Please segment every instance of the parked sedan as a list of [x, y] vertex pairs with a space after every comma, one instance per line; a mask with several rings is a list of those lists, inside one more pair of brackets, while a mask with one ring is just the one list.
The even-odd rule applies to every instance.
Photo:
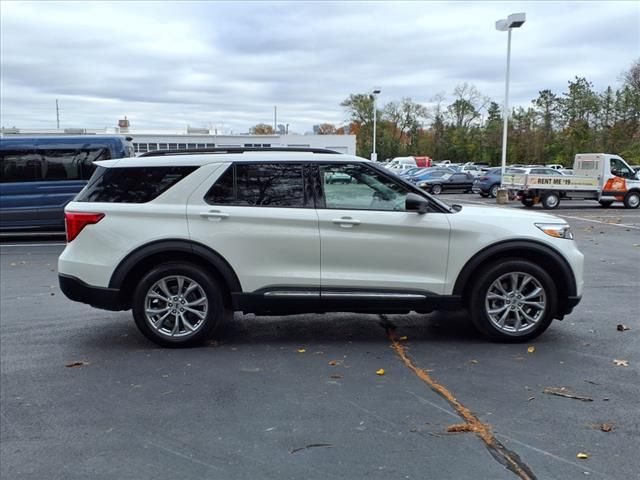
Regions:
[[427, 191], [436, 195], [446, 190], [455, 191], [462, 191], [466, 193], [471, 192], [473, 183], [475, 176], [468, 173], [455, 173], [451, 174], [447, 173], [440, 177], [428, 179], [418, 183], [417, 185]]
[[434, 178], [439, 178], [446, 174], [455, 173], [454, 170], [446, 167], [429, 167], [431, 168], [426, 168], [419, 171], [415, 174], [409, 177], [406, 177], [411, 183], [418, 184], [423, 181]]
[[419, 173], [420, 171], [425, 170], [426, 167], [414, 167], [399, 173], [399, 176], [403, 177], [408, 178]]

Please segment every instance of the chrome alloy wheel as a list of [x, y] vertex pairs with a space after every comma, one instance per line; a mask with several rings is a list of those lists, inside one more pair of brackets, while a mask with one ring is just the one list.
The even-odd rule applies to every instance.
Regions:
[[150, 327], [160, 335], [172, 338], [188, 337], [196, 332], [204, 325], [208, 310], [208, 301], [204, 289], [194, 280], [184, 276], [173, 275], [165, 277], [153, 284], [146, 294], [144, 306], [146, 320]]
[[485, 310], [494, 327], [512, 336], [524, 335], [534, 328], [539, 321], [544, 317], [547, 306], [547, 296], [541, 283], [532, 275], [522, 272], [511, 272], [501, 276], [492, 283], [487, 292], [485, 300]]

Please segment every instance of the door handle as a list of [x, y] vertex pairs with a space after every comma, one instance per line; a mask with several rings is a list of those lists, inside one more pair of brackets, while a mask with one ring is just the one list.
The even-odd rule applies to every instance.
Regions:
[[355, 225], [359, 225], [361, 223], [360, 220], [354, 219], [350, 217], [342, 217], [340, 218], [332, 219], [332, 222], [346, 228], [350, 228]]
[[222, 219], [227, 218], [228, 218], [230, 214], [215, 210], [210, 211], [200, 212], [199, 214], [201, 217], [209, 219], [213, 221], [218, 221]]

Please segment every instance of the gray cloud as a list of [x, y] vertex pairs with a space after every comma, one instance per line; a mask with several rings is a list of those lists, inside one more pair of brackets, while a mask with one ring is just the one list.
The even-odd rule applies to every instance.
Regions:
[[351, 93], [363, 93], [376, 84], [383, 88], [381, 103], [408, 97], [427, 104], [438, 92], [450, 95], [457, 83], [469, 82], [498, 103], [502, 102], [506, 53], [506, 33], [494, 31], [494, 21], [512, 12], [527, 11], [527, 24], [513, 33], [511, 104], [527, 106], [542, 88], [562, 93], [573, 76], [586, 76], [597, 89], [619, 85], [619, 74], [630, 66], [640, 50], [640, 9], [635, 2], [451, 2], [69, 2], [3, 2], [0, 20], [0, 117], [3, 126], [55, 127], [55, 98], [61, 100], [61, 126], [105, 127], [113, 125], [125, 113], [136, 127], [224, 126], [224, 130], [245, 131], [258, 122], [272, 123], [274, 105], [278, 106], [279, 123], [290, 123], [292, 131], [303, 132], [320, 122], [343, 123], [347, 116], [339, 104]]

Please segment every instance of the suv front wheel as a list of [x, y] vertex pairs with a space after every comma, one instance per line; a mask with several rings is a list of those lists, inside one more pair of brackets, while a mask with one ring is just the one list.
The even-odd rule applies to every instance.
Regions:
[[211, 337], [223, 318], [224, 312], [223, 298], [219, 286], [211, 277], [194, 264], [171, 262], [159, 265], [147, 273], [140, 281], [135, 291], [132, 308], [135, 321], [141, 332], [150, 340], [161, 346], [190, 346], [198, 344]]
[[481, 274], [472, 290], [469, 305], [472, 322], [479, 332], [489, 339], [507, 342], [525, 342], [542, 334], [549, 326], [554, 316], [557, 303], [557, 295], [553, 281], [547, 272], [531, 262], [513, 259], [491, 266]]

